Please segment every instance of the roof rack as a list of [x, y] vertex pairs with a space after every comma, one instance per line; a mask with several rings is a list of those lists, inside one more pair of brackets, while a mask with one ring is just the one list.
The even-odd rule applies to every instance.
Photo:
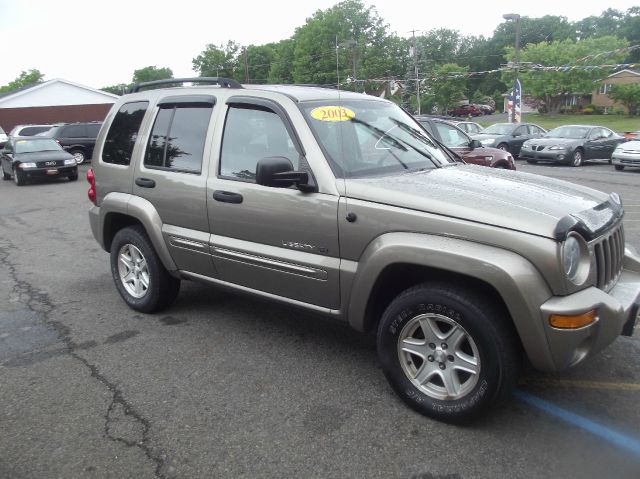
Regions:
[[223, 88], [243, 89], [242, 85], [236, 81], [225, 77], [197, 77], [193, 78], [177, 78], [165, 79], [141, 83], [132, 86], [128, 91], [128, 93], [135, 93], [139, 91], [143, 88], [152, 87], [156, 87], [162, 85], [170, 85], [186, 83], [199, 83], [216, 84]]

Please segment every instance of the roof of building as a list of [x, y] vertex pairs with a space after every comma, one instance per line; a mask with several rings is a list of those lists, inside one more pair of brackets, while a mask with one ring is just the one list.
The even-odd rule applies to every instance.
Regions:
[[[15, 103], [19, 103], [29, 96], [36, 96], [46, 90], [62, 88], [72, 91], [82, 92], [82, 96], [86, 98], [91, 97], [96, 98], [95, 103], [113, 103], [120, 96], [62, 79], [54, 79], [25, 86], [0, 95], [0, 107], [15, 107]], [[49, 106], [56, 103], [52, 98], [53, 103], [44, 104], [41, 106]], [[34, 105], [26, 104], [25, 106], [36, 106]], [[7, 105], [11, 102], [11, 106]]]

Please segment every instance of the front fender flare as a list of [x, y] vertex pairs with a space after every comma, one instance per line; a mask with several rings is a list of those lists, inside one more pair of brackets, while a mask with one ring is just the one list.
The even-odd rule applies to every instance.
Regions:
[[[377, 281], [387, 267], [399, 264], [409, 264], [447, 272], [476, 279], [488, 284], [498, 292], [507, 308], [527, 354], [534, 364], [542, 369], [554, 368], [539, 306], [552, 296], [550, 288], [533, 264], [516, 253], [500, 248], [449, 237], [412, 233], [397, 232], [381, 235], [370, 243], [359, 260], [351, 291], [348, 307], [348, 319], [351, 326], [360, 331], [368, 330], [367, 307]], [[425, 280], [438, 279], [426, 276]]]

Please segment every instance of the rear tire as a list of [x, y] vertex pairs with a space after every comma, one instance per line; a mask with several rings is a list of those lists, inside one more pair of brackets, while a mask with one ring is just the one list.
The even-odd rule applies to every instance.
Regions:
[[77, 150], [71, 150], [69, 153], [73, 155], [75, 159], [77, 164], [79, 165], [85, 162], [86, 160], [86, 156], [84, 151], [75, 149]]
[[148, 236], [142, 226], [136, 225], [121, 229], [114, 237], [111, 247], [111, 269], [116, 288], [128, 306], [135, 310], [147, 313], [158, 311], [171, 305], [175, 300], [178, 294], [180, 286], [180, 280], [171, 276], [164, 267], [156, 253]]
[[2, 170], [3, 176], [3, 180], [9, 180], [11, 179], [11, 175], [3, 171]]
[[504, 151], [509, 152], [509, 148], [507, 144], [505, 143], [501, 143], [496, 147], [499, 149]]
[[477, 417], [508, 398], [518, 376], [520, 359], [519, 340], [503, 309], [482, 297], [464, 289], [436, 282], [420, 284], [405, 291], [395, 298], [384, 312], [378, 327], [377, 343], [378, 355], [386, 377], [397, 394], [411, 407], [422, 414], [448, 423], [461, 423]]

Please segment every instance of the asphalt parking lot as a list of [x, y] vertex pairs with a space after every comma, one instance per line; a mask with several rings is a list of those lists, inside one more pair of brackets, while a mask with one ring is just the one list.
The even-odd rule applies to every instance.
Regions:
[[[602, 353], [569, 371], [552, 375], [527, 370], [511, 401], [502, 409], [470, 427], [444, 425], [412, 412], [395, 396], [377, 364], [374, 340], [331, 321], [186, 281], [176, 304], [163, 314], [143, 315], [128, 309], [113, 287], [107, 254], [95, 243], [88, 226], [84, 164], [78, 182], [39, 183], [18, 188], [11, 182], [0, 182], [0, 445], [0, 478], [149, 477], [393, 477], [419, 479], [591, 477], [637, 478], [640, 467], [640, 331], [631, 338], [620, 338]], [[621, 195], [626, 208], [625, 227], [627, 242], [640, 251], [640, 169], [617, 172], [604, 162], [573, 168], [519, 163], [518, 169], [568, 180]]]

